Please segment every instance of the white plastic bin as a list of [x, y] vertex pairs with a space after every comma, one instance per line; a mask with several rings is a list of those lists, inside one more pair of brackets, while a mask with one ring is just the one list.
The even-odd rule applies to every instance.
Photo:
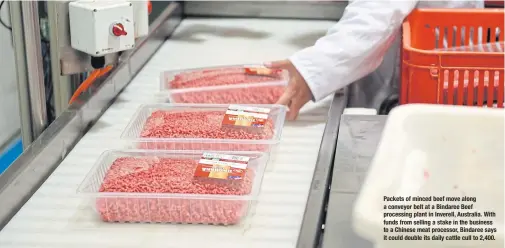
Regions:
[[[160, 97], [165, 101], [169, 101], [172, 103], [199, 103], [222, 104], [274, 104], [282, 94], [289, 80], [289, 73], [285, 70], [271, 70], [259, 65], [232, 65], [227, 66], [189, 69], [185, 70], [167, 71], [162, 73], [160, 87]], [[260, 73], [255, 75], [257, 69]]]
[[[391, 112], [369, 171], [355, 204], [353, 219], [354, 230], [361, 236], [373, 242], [380, 248], [396, 247], [503, 247], [504, 187], [504, 111], [500, 109], [470, 107], [416, 104], [400, 106]], [[497, 217], [459, 217], [457, 213], [483, 213], [487, 211], [493, 211]], [[471, 221], [493, 221], [492, 225], [462, 225], [460, 220]], [[496, 232], [469, 232], [460, 228], [496, 228]], [[453, 235], [461, 237], [476, 235], [479, 240], [446, 240]], [[412, 241], [405, 239], [419, 234], [424, 240], [424, 235], [428, 235], [431, 240]], [[393, 204], [411, 206], [409, 210], [391, 209]], [[403, 241], [389, 240], [390, 236], [403, 237]], [[398, 221], [398, 224], [386, 225], [383, 220]], [[444, 241], [436, 240], [435, 234], [445, 237]], [[448, 209], [447, 205], [456, 205], [461, 209]], [[390, 201], [384, 197], [404, 197]], [[448, 220], [450, 224], [442, 225], [439, 220]], [[428, 204], [434, 205], [435, 209], [425, 209]], [[443, 201], [435, 201], [435, 197], [445, 197]], [[449, 197], [459, 197], [456, 201], [449, 201]], [[414, 209], [414, 203], [418, 207], [423, 204], [423, 209]], [[415, 199], [411, 198], [419, 196], [432, 198]], [[448, 228], [455, 228], [458, 232], [451, 232]], [[469, 209], [462, 209], [461, 203]], [[441, 203], [445, 208], [436, 205]], [[439, 214], [450, 214], [444, 217]], [[445, 228], [445, 232], [437, 228]]]
[[[221, 129], [221, 124], [225, 114], [230, 105], [212, 104], [152, 104], [141, 106], [123, 133], [121, 137], [133, 144], [133, 148], [138, 149], [181, 150], [212, 150], [235, 151], [269, 151], [280, 142], [281, 135], [286, 113], [286, 107], [281, 105], [246, 105], [252, 107], [258, 107], [271, 109], [268, 118], [269, 124], [264, 127], [237, 130], [225, 129]], [[152, 123], [157, 124], [160, 130], [154, 130], [158, 133], [146, 133], [147, 127], [146, 123], [150, 123], [149, 127], [153, 127]], [[190, 113], [193, 117], [181, 116], [181, 113]], [[223, 133], [231, 133], [223, 139]], [[201, 115], [205, 120], [197, 119], [200, 117], [194, 115]], [[179, 132], [184, 132], [184, 137], [179, 137], [181, 136]], [[265, 133], [265, 137], [261, 136], [261, 132]], [[173, 119], [167, 116], [173, 114]], [[237, 134], [230, 139], [231, 134]], [[198, 122], [200, 126], [193, 125]], [[201, 130], [195, 131], [196, 127]], [[195, 129], [188, 130], [188, 127]]]
[[[244, 177], [240, 180], [214, 179], [200, 179], [193, 176], [204, 151], [153, 151], [131, 150], [129, 151], [106, 151], [99, 159], [78, 189], [80, 195], [91, 198], [93, 207], [103, 221], [108, 222], [184, 223], [226, 225], [237, 224], [245, 217], [258, 196], [266, 164], [268, 160], [268, 154], [257, 152], [212, 152], [218, 154], [250, 157]], [[203, 193], [194, 193], [199, 191]]]

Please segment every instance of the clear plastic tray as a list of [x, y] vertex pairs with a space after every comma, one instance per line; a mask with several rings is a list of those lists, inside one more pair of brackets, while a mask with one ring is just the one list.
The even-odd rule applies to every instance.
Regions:
[[289, 81], [289, 73], [285, 70], [278, 70], [273, 76], [257, 75], [251, 75], [247, 73], [247, 69], [258, 69], [262, 70], [267, 69], [263, 66], [259, 65], [233, 65], [229, 66], [201, 68], [163, 72], [161, 76], [160, 93], [163, 101], [167, 100], [173, 103], [200, 103], [223, 104], [274, 104], [282, 94], [286, 85]]
[[[202, 183], [193, 175], [185, 177], [185, 172], [193, 174], [197, 164], [203, 153], [202, 151], [161, 151], [132, 150], [128, 151], [107, 151], [101, 155], [97, 162], [79, 187], [77, 193], [82, 196], [91, 198], [92, 206], [103, 221], [110, 222], [182, 223], [197, 224], [231, 225], [238, 224], [251, 211], [259, 192], [266, 164], [268, 160], [268, 154], [259, 152], [214, 152], [221, 154], [247, 156], [251, 158], [247, 166], [248, 170], [243, 180], [207, 179]], [[178, 163], [176, 173], [170, 174], [174, 168], [159, 161], [168, 161], [165, 159], [178, 159], [192, 161], [189, 165]], [[205, 189], [206, 187], [213, 192], [234, 191], [235, 195], [217, 194], [203, 194], [179, 193]], [[155, 187], [150, 191], [161, 192], [166, 191], [169, 184], [176, 193], [142, 193], [147, 187]], [[129, 161], [112, 167], [115, 161], [125, 158], [138, 159], [133, 162]], [[103, 192], [105, 187], [109, 187], [110, 192]], [[134, 188], [136, 192], [128, 192], [130, 187]], [[120, 192], [112, 192], [118, 188]]]
[[[180, 150], [210, 150], [233, 151], [269, 151], [280, 142], [281, 135], [286, 113], [286, 107], [281, 105], [246, 105], [254, 107], [270, 108], [269, 120], [272, 125], [272, 136], [267, 139], [237, 139], [207, 138], [201, 133], [202, 137], [173, 138], [155, 137], [142, 137], [142, 133], [152, 114], [157, 111], [163, 111], [175, 113], [186, 112], [194, 113], [199, 112], [219, 111], [223, 113], [228, 109], [229, 105], [211, 104], [153, 104], [141, 106], [134, 116], [121, 136], [122, 139], [130, 141], [131, 147], [138, 149]], [[209, 117], [209, 122], [220, 123], [222, 119], [220, 115], [211, 119]], [[260, 131], [264, 128], [256, 129], [243, 129], [247, 133], [254, 134], [252, 133]], [[172, 127], [186, 126], [188, 124], [180, 122], [172, 125]], [[177, 117], [172, 120], [180, 120], [182, 117]], [[171, 128], [166, 131], [171, 132], [175, 128]]]
[[[359, 195], [354, 206], [353, 221], [354, 228], [358, 234], [381, 247], [503, 247], [504, 237], [504, 203], [503, 199], [504, 191], [503, 183], [504, 177], [504, 122], [505, 112], [500, 109], [434, 105], [411, 104], [395, 108], [389, 116], [383, 132], [382, 137]], [[435, 237], [441, 236], [449, 237], [455, 234], [461, 237], [466, 237], [470, 234], [479, 236], [478, 240], [420, 240], [407, 240], [407, 235], [411, 237], [417, 235]], [[494, 233], [481, 231], [471, 232], [459, 229], [463, 227], [488, 229], [497, 228]], [[492, 224], [469, 225], [469, 221], [493, 221]], [[457, 216], [458, 212], [465, 214], [479, 212], [483, 216]], [[384, 235], [393, 237], [403, 236], [403, 240], [384, 240]], [[494, 212], [496, 217], [483, 217], [486, 211]], [[407, 206], [411, 209], [392, 209], [394, 205]], [[460, 207], [440, 208], [436, 204]], [[439, 224], [440, 220], [448, 220], [450, 224]], [[437, 216], [437, 214], [449, 214], [449, 216]], [[495, 240], [486, 239], [491, 235]], [[460, 220], [468, 221], [462, 224]], [[392, 221], [387, 224], [383, 221]]]

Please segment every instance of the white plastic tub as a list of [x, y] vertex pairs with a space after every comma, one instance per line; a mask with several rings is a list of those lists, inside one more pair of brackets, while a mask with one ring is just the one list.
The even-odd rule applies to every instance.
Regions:
[[[221, 123], [225, 113], [230, 105], [206, 104], [152, 104], [141, 106], [123, 133], [121, 137], [131, 143], [135, 149], [183, 150], [210, 150], [233, 151], [269, 151], [280, 142], [283, 127], [286, 113], [286, 107], [281, 105], [246, 105], [253, 107], [269, 108], [271, 111], [268, 118], [271, 124], [271, 128], [267, 131], [273, 135], [261, 139], [254, 139], [238, 138], [232, 139], [215, 137], [209, 138], [207, 133], [203, 132], [199, 133], [195, 132], [183, 138], [176, 138], [167, 136], [163, 133], [156, 136], [150, 136], [142, 135], [147, 123], [154, 113], [181, 113], [204, 114], [210, 112], [219, 112], [223, 114], [209, 117], [207, 123], [214, 123], [218, 125]], [[160, 119], [160, 122], [170, 121], [171, 129], [165, 132], [177, 132], [176, 129], [189, 125], [189, 122], [179, 121], [182, 117], [174, 117], [172, 120]], [[245, 130], [243, 131], [248, 134], [256, 132], [260, 132], [268, 127], [255, 129]]]
[[279, 70], [270, 76], [260, 75], [251, 75], [249, 70], [270, 70], [260, 65], [233, 65], [227, 66], [189, 69], [185, 70], [167, 71], [162, 73], [160, 87], [160, 95], [163, 101], [169, 100], [172, 103], [199, 103], [222, 104], [273, 104], [278, 100], [289, 80], [289, 73], [285, 70]]
[[[200, 160], [204, 152], [198, 151], [152, 151], [133, 150], [129, 151], [106, 151], [99, 159], [78, 189], [80, 195], [91, 198], [92, 205], [103, 221], [110, 222], [182, 223], [226, 225], [238, 224], [245, 217], [258, 196], [266, 164], [268, 160], [268, 154], [257, 152], [213, 152], [219, 154], [246, 156], [250, 158], [247, 167], [248, 171], [242, 180], [210, 179], [205, 178], [205, 183], [199, 183], [201, 179], [193, 177], [195, 163]], [[166, 163], [167, 159], [174, 159], [178, 161], [190, 161], [190, 164], [178, 164], [170, 169]], [[194, 188], [207, 189], [205, 193], [180, 193]], [[235, 191], [243, 194], [236, 193], [232, 195], [221, 193]], [[120, 159], [126, 159], [123, 163], [113, 164]], [[110, 186], [117, 184], [116, 188]]]
[[[405, 105], [394, 109], [389, 116], [382, 138], [354, 208], [353, 223], [355, 230], [359, 235], [381, 247], [503, 247], [504, 187], [504, 111], [500, 109], [430, 105]], [[436, 204], [472, 205], [472, 209], [438, 209], [431, 210], [421, 209], [391, 210], [389, 205]], [[437, 230], [433, 233], [424, 233], [420, 228], [427, 228], [426, 222], [420, 225], [410, 224], [384, 225], [384, 214], [401, 213], [395, 217], [388, 216], [385, 220], [408, 221], [424, 220], [430, 222], [431, 232], [437, 228], [456, 228], [459, 233], [441, 232]], [[496, 212], [496, 217], [437, 217], [433, 216], [410, 218], [408, 214], [451, 213], [482, 212], [491, 211]], [[493, 221], [493, 225], [467, 226], [456, 224], [461, 220], [472, 220]], [[455, 234], [461, 237], [475, 234], [480, 239], [490, 239], [492, 234], [495, 240], [463, 240], [455, 241], [446, 239]], [[497, 228], [496, 233], [473, 232], [461, 231], [460, 227]], [[407, 241], [405, 235], [428, 235], [431, 240]], [[385, 227], [389, 230], [397, 228], [413, 228], [417, 232], [384, 232]], [[412, 201], [407, 201], [407, 197], [432, 197], [431, 201]], [[403, 241], [384, 240], [384, 235], [391, 236], [403, 235]], [[451, 221], [451, 225], [432, 225], [433, 221], [437, 222], [444, 219]], [[385, 201], [384, 197], [404, 197], [404, 201]], [[445, 201], [434, 202], [434, 196], [439, 197], [446, 196]], [[464, 196], [475, 197], [476, 201], [462, 201]], [[441, 235], [445, 237], [445, 241], [435, 240], [433, 235]], [[459, 201], [447, 201], [448, 197], [461, 197]]]

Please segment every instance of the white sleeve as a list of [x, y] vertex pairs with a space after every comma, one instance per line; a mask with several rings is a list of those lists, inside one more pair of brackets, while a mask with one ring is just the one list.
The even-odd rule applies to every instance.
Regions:
[[314, 101], [320, 100], [340, 89], [374, 71], [380, 65], [387, 50], [392, 42], [403, 21], [417, 5], [418, 0], [353, 0], [346, 8], [340, 21], [329, 30], [327, 35], [319, 39], [314, 46], [302, 50], [292, 55], [289, 59], [304, 78], [312, 92]]

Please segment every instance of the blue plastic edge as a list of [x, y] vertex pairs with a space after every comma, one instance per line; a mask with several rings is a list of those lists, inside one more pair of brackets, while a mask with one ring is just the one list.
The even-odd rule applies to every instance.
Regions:
[[23, 151], [22, 139], [18, 139], [8, 146], [2, 154], [0, 154], [0, 174], [2, 174], [4, 170], [8, 168], [22, 153]]

